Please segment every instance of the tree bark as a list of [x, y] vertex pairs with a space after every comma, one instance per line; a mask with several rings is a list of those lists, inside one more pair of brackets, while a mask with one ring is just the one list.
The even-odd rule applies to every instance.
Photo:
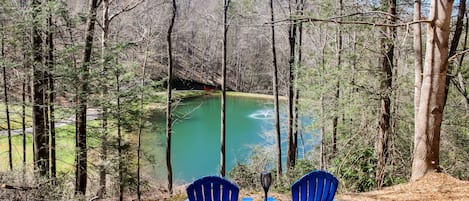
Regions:
[[[22, 50], [23, 62], [22, 60], [23, 68], [22, 90], [22, 102], [21, 106], [22, 110], [21, 116], [22, 128], [22, 137], [23, 165], [23, 180], [25, 180], [26, 170], [26, 104], [27, 86], [29, 89], [28, 83], [27, 85], [29, 78], [29, 69], [30, 69], [28, 64], [29, 62], [29, 56], [28, 58], [26, 47], [27, 49], [27, 38], [23, 36], [22, 41]], [[25, 2], [21, 1], [21, 6], [24, 10], [26, 7]]]
[[[294, 107], [293, 109], [294, 99], [294, 88], [295, 72], [294, 74], [295, 66], [295, 50], [296, 40], [297, 26], [296, 24], [297, 20], [293, 20], [290, 24], [288, 28], [289, 38], [288, 36], [289, 42], [290, 51], [289, 66], [289, 75], [288, 88], [289, 86], [288, 95], [288, 138], [287, 157], [287, 161], [286, 165], [287, 171], [294, 168], [296, 159], [296, 152], [294, 148], [294, 144], [293, 127], [294, 126], [293, 119], [293, 113]], [[289, 1], [290, 18], [292, 18], [295, 13], [296, 15], [296, 0], [294, 6], [292, 6], [292, 0]]]
[[[335, 115], [334, 113], [334, 115], [332, 121], [332, 136], [331, 149], [331, 153], [330, 157], [331, 159], [336, 155], [337, 149], [337, 139], [338, 127], [338, 123], [339, 115], [337, 110]], [[340, 73], [342, 61], [342, 54], [341, 56], [343, 45], [343, 41], [342, 30], [340, 25], [338, 25], [337, 30], [337, 68]], [[340, 79], [338, 79], [336, 83], [335, 100], [336, 108], [340, 107], [339, 106], [338, 104], [340, 97], [340, 85], [341, 87]], [[337, 16], [342, 16], [343, 10], [343, 0], [339, 0], [339, 15]]]
[[144, 104], [145, 86], [146, 69], [148, 56], [148, 52], [149, 44], [145, 44], [144, 60], [142, 66], [142, 72], [140, 102], [140, 108], [139, 127], [138, 134], [137, 155], [137, 200], [140, 201], [141, 199], [141, 166], [141, 138], [144, 126]]
[[224, 0], [224, 4], [223, 27], [223, 47], [222, 70], [222, 79], [221, 88], [222, 92], [221, 103], [221, 132], [220, 141], [221, 139], [220, 146], [220, 175], [225, 178], [226, 166], [226, 146], [225, 148], [226, 140], [226, 75], [227, 69], [226, 71], [227, 61], [227, 34], [228, 30], [227, 17], [230, 0]]
[[[464, 17], [466, 10], [466, 0], [461, 0], [463, 1], [459, 1], [457, 21], [456, 22], [456, 28], [452, 38], [448, 57], [449, 58], [455, 55], [459, 44], [460, 38], [462, 34], [464, 26]], [[446, 105], [447, 100], [450, 87], [451, 80], [457, 72], [453, 72], [453, 64], [449, 64], [448, 67], [448, 71], [445, 84], [445, 99], [444, 104]]]
[[119, 201], [123, 201], [124, 195], [124, 177], [123, 172], [124, 174], [123, 163], [123, 159], [122, 140], [122, 136], [121, 129], [122, 125], [121, 112], [121, 105], [120, 82], [120, 72], [118, 69], [116, 73], [117, 97], [117, 112], [116, 116], [117, 120], [117, 135], [118, 163], [118, 167], [119, 187]]
[[[295, 79], [294, 108], [293, 122], [294, 126], [293, 131], [294, 140], [293, 142], [295, 153], [295, 158], [298, 158], [298, 145], [299, 125], [300, 125], [299, 121], [299, 99], [300, 91], [298, 85], [298, 79]], [[302, 64], [303, 32], [303, 24], [301, 21], [298, 26], [298, 35], [299, 33], [298, 40], [298, 58], [297, 63], [298, 69]], [[304, 8], [304, 0], [300, 0], [300, 2], [298, 5], [300, 13], [301, 14], [303, 14]], [[297, 69], [295, 72], [295, 78], [298, 78], [299, 70]]]
[[[23, 176], [25, 176], [26, 170], [26, 127], [26, 91], [27, 83], [26, 85], [27, 80], [24, 76], [23, 78], [22, 83], [22, 112], [21, 116], [22, 126], [22, 133], [23, 137], [22, 141], [23, 147], [22, 146], [23, 156]], [[26, 73], [27, 72], [26, 67], [25, 65], [24, 69]], [[24, 55], [23, 59], [26, 59], [26, 56]]]
[[167, 45], [168, 57], [168, 69], [167, 92], [167, 97], [166, 126], [166, 164], [168, 172], [168, 189], [171, 196], [173, 193], [173, 184], [171, 158], [171, 143], [172, 121], [171, 113], [172, 105], [172, 92], [173, 66], [172, 43], [172, 32], [176, 16], [177, 10], [176, 0], [172, 0], [172, 14], [170, 24], [168, 28], [167, 34], [167, 38], [168, 47]]
[[[325, 136], [326, 138], [325, 131], [325, 126], [323, 125], [321, 125], [320, 132], [321, 139], [320, 146], [320, 169], [322, 170], [326, 170], [327, 166], [326, 161], [326, 151]], [[322, 93], [321, 92], [320, 99], [320, 113], [321, 117], [324, 117], [324, 97]]]
[[[326, 131], [325, 124], [321, 123], [320, 133], [321, 137], [320, 158], [320, 169], [325, 170], [328, 168], [328, 162], [326, 142]], [[322, 52], [321, 59], [321, 67], [323, 72], [325, 72], [325, 67], [326, 63], [325, 59], [326, 55], [326, 43], [324, 40], [324, 44], [321, 48], [321, 54]], [[320, 115], [321, 117], [325, 117], [324, 112], [325, 108], [324, 101], [324, 92], [320, 92]], [[321, 41], [321, 39], [318, 40]], [[320, 30], [321, 32], [321, 27]], [[321, 83], [323, 82], [322, 80]]]
[[47, 88], [45, 80], [45, 73], [41, 63], [43, 62], [42, 47], [43, 43], [39, 29], [39, 19], [42, 3], [38, 0], [33, 0], [31, 4], [33, 8], [33, 25], [32, 29], [33, 41], [33, 110], [34, 145], [34, 159], [35, 167], [41, 176], [48, 176], [49, 170], [49, 149], [48, 147], [49, 143], [48, 134], [46, 133], [45, 120], [45, 99], [44, 95]]
[[448, 48], [450, 28], [450, 21], [453, 1], [432, 1], [429, 18], [433, 22], [428, 24], [425, 60], [425, 67], [423, 72], [422, 83], [418, 108], [417, 118], [415, 122], [415, 132], [413, 156], [412, 173], [411, 180], [415, 181], [429, 172], [438, 170], [439, 164], [440, 134], [444, 108], [445, 81], [448, 68]]
[[[461, 92], [463, 96], [463, 100], [465, 103], [466, 117], [469, 118], [469, 99], [467, 91], [465, 85], [464, 79], [462, 74], [459, 70], [458, 75], [458, 85]], [[463, 47], [466, 47], [468, 38], [469, 24], [469, 18], [467, 14], [466, 15], [465, 37], [464, 40]], [[460, 57], [459, 64], [459, 68], [461, 67], [465, 54], [463, 53]]]
[[87, 134], [86, 130], [87, 98], [89, 91], [88, 81], [91, 58], [95, 24], [96, 20], [96, 14], [97, 4], [98, 0], [89, 0], [88, 16], [86, 23], [85, 42], [84, 53], [82, 62], [81, 71], [79, 74], [79, 85], [77, 97], [77, 101], [76, 128], [76, 174], [75, 193], [78, 194], [79, 193], [85, 195], [86, 191], [87, 181]]
[[[46, 63], [48, 67], [48, 79], [49, 89], [48, 93], [49, 117], [49, 123], [50, 141], [51, 173], [51, 177], [53, 182], [55, 182], [56, 176], [56, 144], [55, 121], [55, 110], [54, 106], [55, 102], [54, 74], [54, 53], [53, 30], [52, 13], [53, 12], [49, 11], [48, 21], [48, 25], [47, 42], [48, 47]], [[50, 3], [53, 0], [49, 0]]]
[[[391, 130], [391, 123], [392, 119], [391, 114], [391, 102], [393, 73], [394, 61], [394, 44], [396, 36], [396, 31], [395, 27], [386, 27], [384, 31], [385, 35], [383, 36], [382, 43], [383, 52], [384, 54], [381, 59], [381, 65], [380, 70], [383, 77], [381, 79], [381, 86], [380, 86], [382, 93], [380, 100], [380, 108], [379, 127], [377, 139], [376, 150], [377, 160], [376, 175], [375, 179], [378, 189], [380, 189], [384, 186], [387, 159], [388, 155], [388, 141]], [[388, 23], [395, 24], [397, 19], [396, 0], [384, 0], [382, 2], [383, 10], [387, 10], [388, 14]]]
[[[422, 52], [421, 26], [420, 23], [415, 23], [413, 26], [413, 41], [414, 55], [415, 77], [414, 101], [414, 118], [416, 122], [417, 120], [417, 115], [419, 111], [420, 95], [420, 93], [422, 82], [423, 69]], [[413, 21], [417, 21], [420, 20], [421, 16], [421, 1], [419, 0], [415, 0], [414, 3], [414, 12]]]
[[[5, 107], [7, 126], [8, 138], [8, 148], [9, 166], [11, 172], [13, 169], [12, 147], [11, 132], [10, 115], [9, 108], [8, 91], [8, 87], [6, 71], [6, 65], [2, 64], [3, 74], [3, 83]], [[2, 20], [1, 29], [2, 27], [1, 46], [1, 55], [4, 60], [5, 58], [5, 48], [4, 39], [5, 41], [4, 34], [4, 25]]]
[[279, 92], [278, 85], [278, 71], [275, 40], [275, 26], [273, 22], [274, 22], [274, 7], [273, 0], [270, 0], [271, 22], [272, 22], [271, 27], [272, 52], [273, 58], [273, 84], [274, 106], [274, 120], [276, 137], [277, 149], [277, 165], [276, 163], [277, 174], [276, 179], [277, 177], [277, 183], [280, 183], [280, 179], [282, 175], [282, 159], [281, 142], [281, 138], [279, 118], [279, 99], [278, 90]]
[[[101, 149], [100, 158], [101, 162], [99, 166], [99, 186], [98, 197], [101, 198], [106, 194], [106, 172], [107, 150], [107, 144], [108, 122], [108, 109], [107, 102], [103, 101], [101, 108], [101, 130], [102, 128], [100, 139], [101, 137]], [[102, 36], [102, 50], [101, 48], [102, 60], [103, 78], [106, 78], [108, 75], [108, 70], [107, 66], [109, 63], [109, 57], [107, 54], [107, 49], [109, 34], [109, 23], [110, 25], [109, 16], [109, 0], [102, 0], [103, 7], [103, 11]], [[103, 100], [107, 98], [108, 94], [108, 85], [104, 82], [103, 82], [101, 94]]]

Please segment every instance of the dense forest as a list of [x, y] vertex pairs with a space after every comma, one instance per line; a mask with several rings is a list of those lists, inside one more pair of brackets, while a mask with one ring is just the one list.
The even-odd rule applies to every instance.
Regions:
[[[174, 192], [171, 164], [171, 129], [174, 118], [172, 111], [184, 96], [173, 92], [195, 90], [190, 96], [205, 94], [204, 89], [213, 89], [220, 92], [222, 103], [220, 176], [227, 175], [242, 188], [259, 188], [251, 178], [272, 163], [277, 191], [286, 190], [293, 181], [309, 170], [324, 168], [338, 177], [341, 192], [363, 192], [419, 179], [429, 172], [443, 172], [462, 180], [469, 180], [469, 81], [468, 40], [469, 14], [466, 1], [371, 0], [337, 1], [323, 0], [98, 0], [79, 1], [65, 0], [0, 0], [1, 89], [0, 96], [0, 200], [20, 200], [145, 199], [144, 194], [161, 188], [170, 198]], [[225, 169], [225, 105], [226, 91], [272, 95], [271, 101], [275, 106], [276, 142], [286, 141], [289, 147], [283, 151], [279, 144], [275, 153], [257, 149], [247, 164], [240, 164], [228, 173]], [[142, 131], [152, 126], [148, 119], [156, 110], [161, 114], [163, 135], [167, 149], [165, 162], [148, 160], [142, 147]], [[298, 158], [302, 130], [314, 131], [321, 141], [315, 150]], [[167, 181], [155, 181], [144, 169], [150, 166], [166, 166]], [[288, 135], [284, 138], [280, 136], [279, 104], [285, 104], [288, 121], [285, 125]], [[309, 125], [298, 125], [298, 114], [316, 119]], [[282, 153], [287, 159], [282, 165]]]

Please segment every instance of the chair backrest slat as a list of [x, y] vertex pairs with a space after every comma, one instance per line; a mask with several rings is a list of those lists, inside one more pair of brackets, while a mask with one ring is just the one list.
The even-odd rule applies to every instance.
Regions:
[[186, 189], [189, 201], [237, 201], [239, 192], [239, 188], [236, 185], [225, 179], [217, 176], [207, 176], [196, 180], [191, 184]]
[[291, 188], [292, 196], [292, 201], [332, 201], [338, 186], [338, 180], [331, 174], [325, 171], [319, 170], [313, 171], [308, 173], [294, 183]]

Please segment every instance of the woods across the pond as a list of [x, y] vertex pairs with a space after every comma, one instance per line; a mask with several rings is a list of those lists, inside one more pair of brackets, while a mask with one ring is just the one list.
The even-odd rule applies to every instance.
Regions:
[[[163, 186], [164, 197], [171, 200], [186, 199], [175, 185], [173, 166], [174, 125], [181, 117], [174, 113], [185, 97], [173, 93], [179, 90], [187, 94], [220, 96], [220, 122], [211, 122], [218, 125], [219, 149], [212, 152], [220, 156], [216, 175], [229, 178], [243, 189], [259, 189], [258, 183], [252, 180], [261, 172], [268, 171], [274, 174], [275, 192], [286, 192], [292, 181], [312, 170], [327, 170], [339, 179], [339, 198], [346, 200], [349, 193], [384, 189], [375, 193], [395, 193], [389, 187], [397, 191], [426, 185], [420, 180], [436, 175], [440, 178], [456, 177], [464, 187], [469, 177], [469, 112], [467, 43], [469, 26], [467, 0], [418, 1], [376, 0], [363, 1], [295, 0], [196, 0], [188, 1], [170, 0], [90, 0], [86, 1], [56, 0], [2, 0], [0, 4], [0, 66], [1, 70], [0, 143], [0, 199], [21, 200], [145, 199], [158, 186]], [[226, 99], [230, 91], [272, 96], [264, 102], [272, 106], [271, 133], [275, 142], [271, 147], [256, 146], [248, 158], [231, 169], [227, 168], [226, 155], [233, 151], [226, 148], [230, 138], [226, 131], [230, 116]], [[155, 166], [164, 167], [165, 179], [157, 179], [150, 169]], [[148, 151], [150, 139], [158, 145], [155, 149], [164, 160], [157, 159]], [[431, 183], [439, 185], [452, 179], [431, 179]], [[304, 140], [304, 133], [313, 133], [312, 141]], [[463, 194], [450, 193], [457, 197], [469, 196], [463, 188]], [[307, 123], [300, 121], [303, 116], [313, 120]], [[300, 152], [306, 146], [312, 146], [312, 150]], [[428, 198], [426, 192], [415, 200]], [[371, 199], [375, 194], [361, 194]]]

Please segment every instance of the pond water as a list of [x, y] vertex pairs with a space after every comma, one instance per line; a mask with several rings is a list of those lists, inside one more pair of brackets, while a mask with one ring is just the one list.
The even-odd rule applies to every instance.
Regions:
[[[220, 97], [212, 96], [208, 96], [186, 100], [180, 103], [174, 111], [175, 122], [173, 127], [172, 140], [172, 156], [173, 178], [176, 183], [188, 182], [196, 178], [207, 175], [218, 175], [220, 159]], [[273, 101], [269, 99], [261, 99], [227, 96], [226, 110], [226, 159], [227, 171], [230, 171], [237, 162], [246, 162], [247, 158], [251, 152], [253, 146], [270, 147], [272, 150], [271, 154], [275, 157], [275, 140], [273, 128], [274, 121], [273, 116]], [[153, 158], [153, 175], [158, 179], [165, 180], [166, 176], [166, 164], [164, 158], [164, 148], [165, 140], [164, 129], [159, 129], [156, 133], [156, 149], [154, 145], [155, 141], [150, 140], [144, 143]], [[285, 155], [287, 146], [286, 137], [286, 127], [287, 119], [284, 111], [281, 115], [282, 139], [286, 139], [282, 143], [282, 154]], [[313, 138], [308, 134], [303, 133], [305, 140]], [[312, 147], [311, 146], [305, 146], [306, 151]], [[303, 118], [302, 123], [309, 121]], [[149, 143], [152, 148], [148, 149]], [[299, 153], [304, 153], [301, 149]]]

